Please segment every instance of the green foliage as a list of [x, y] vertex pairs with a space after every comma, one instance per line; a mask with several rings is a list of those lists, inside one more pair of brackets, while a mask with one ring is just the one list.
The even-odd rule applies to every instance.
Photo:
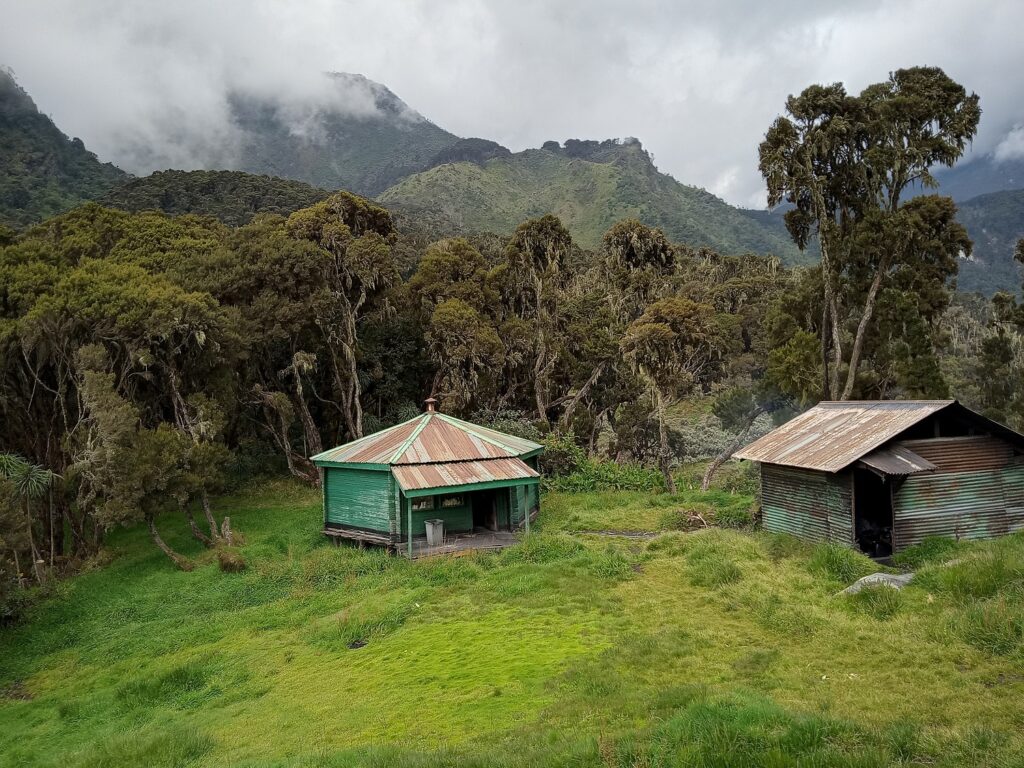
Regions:
[[636, 464], [620, 464], [606, 460], [584, 459], [576, 465], [576, 469], [570, 473], [544, 477], [543, 486], [547, 489], [568, 492], [578, 492], [608, 490], [659, 491], [664, 488], [664, 481], [659, 472]]
[[87, 150], [79, 138], [70, 139], [61, 132], [46, 115], [40, 113], [32, 100], [7, 71], [0, 70], [0, 146], [4, 146], [0, 158], [0, 224], [20, 228], [65, 211], [85, 201], [97, 198], [126, 177], [123, 172], [112, 165], [99, 162], [94, 154]]
[[230, 226], [242, 226], [261, 213], [287, 216], [295, 211], [312, 205], [326, 198], [330, 193], [301, 182], [266, 176], [258, 176], [238, 171], [188, 171], [168, 170], [129, 180], [98, 199], [102, 205], [131, 212], [158, 210], [170, 215], [195, 214], [211, 216]]
[[791, 263], [802, 258], [778, 227], [763, 224], [704, 190], [686, 186], [659, 172], [638, 141], [621, 142], [606, 142], [581, 156], [553, 145], [478, 162], [459, 162], [437, 166], [404, 178], [380, 195], [380, 200], [390, 206], [420, 211], [434, 209], [442, 200], [446, 209], [457, 211], [463, 231], [511, 233], [520, 221], [549, 212], [558, 216], [583, 247], [598, 248], [607, 229], [618, 220], [639, 219], [648, 226], [661, 228], [669, 239], [696, 247], [705, 246], [727, 253], [775, 253]]
[[886, 620], [890, 619], [899, 613], [904, 603], [902, 591], [886, 584], [875, 584], [863, 587], [860, 591], [849, 596], [848, 600], [855, 608], [879, 620]]
[[847, 547], [832, 543], [823, 543], [815, 547], [808, 564], [811, 571], [822, 575], [844, 584], [849, 584], [864, 576], [877, 571], [878, 567], [865, 555]]

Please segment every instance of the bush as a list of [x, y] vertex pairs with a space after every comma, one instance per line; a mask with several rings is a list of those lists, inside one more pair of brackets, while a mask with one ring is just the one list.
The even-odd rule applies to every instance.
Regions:
[[925, 538], [921, 543], [908, 548], [896, 554], [893, 558], [893, 563], [898, 566], [910, 570], [915, 570], [926, 564], [940, 562], [949, 559], [958, 547], [958, 542], [951, 538], [936, 536]]
[[579, 471], [588, 461], [585, 451], [577, 444], [573, 434], [551, 433], [543, 442], [545, 449], [539, 459], [542, 474], [548, 477], [563, 477]]
[[960, 633], [966, 642], [980, 650], [999, 655], [1010, 655], [1024, 648], [1024, 612], [1021, 605], [1010, 603], [1003, 596], [995, 599], [969, 606], [964, 612], [959, 622]]
[[227, 573], [237, 573], [246, 569], [247, 565], [246, 560], [237, 548], [225, 547], [220, 547], [217, 552], [218, 564], [221, 571]]
[[858, 592], [849, 596], [850, 603], [859, 610], [880, 620], [886, 620], [891, 618], [899, 612], [903, 604], [903, 595], [901, 591], [891, 586], [884, 584], [873, 584], [865, 587]]
[[574, 472], [564, 475], [544, 478], [544, 489], [568, 492], [585, 492], [615, 490], [624, 490], [654, 492], [664, 490], [664, 479], [659, 471], [636, 464], [620, 464], [609, 461], [595, 460], [583, 458]]
[[809, 562], [809, 566], [812, 571], [827, 576], [845, 584], [849, 584], [864, 576], [877, 571], [876, 565], [865, 555], [847, 547], [832, 543], [825, 543], [815, 547]]

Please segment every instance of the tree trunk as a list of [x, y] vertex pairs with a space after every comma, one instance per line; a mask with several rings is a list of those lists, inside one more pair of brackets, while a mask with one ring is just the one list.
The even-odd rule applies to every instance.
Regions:
[[214, 540], [218, 537], [216, 521], [212, 513], [209, 496], [208, 492], [206, 488], [202, 488], [200, 492], [201, 503], [205, 518], [210, 529], [210, 538]]
[[595, 367], [587, 381], [584, 383], [576, 394], [572, 396], [562, 416], [561, 420], [563, 427], [568, 428], [571, 422], [572, 417], [579, 403], [598, 379], [607, 365], [607, 361], [603, 361]]
[[717, 471], [731, 456], [733, 452], [737, 450], [745, 439], [754, 422], [765, 410], [761, 407], [757, 407], [748, 418], [741, 430], [727, 447], [710, 462], [703, 476], [701, 486], [701, 491], [708, 491], [712, 478]]
[[295, 386], [295, 396], [297, 403], [299, 416], [304, 430], [310, 455], [315, 455], [323, 451], [321, 437], [310, 412], [304, 397], [304, 390], [298, 365], [293, 362], [292, 368]]
[[156, 545], [180, 570], [187, 571], [192, 570], [193, 566], [191, 562], [168, 546], [161, 537], [156, 527], [154, 518], [151, 516], [147, 516], [147, 524], [151, 537]]
[[670, 451], [667, 425], [663, 398], [661, 392], [655, 387], [654, 391], [659, 430], [659, 465], [664, 477], [667, 491], [671, 494], [675, 494], [677, 490], [674, 478], [671, 473], [670, 462]]
[[851, 397], [856, 380], [857, 371], [867, 328], [872, 318], [875, 304], [883, 279], [888, 267], [887, 262], [883, 261], [878, 270], [869, 290], [862, 316], [859, 322], [851, 355], [846, 383], [841, 398], [844, 402]]
[[192, 534], [194, 538], [204, 544], [204, 546], [211, 547], [214, 543], [212, 539], [201, 531], [198, 526], [191, 510], [186, 503], [182, 503], [181, 509], [185, 516], [189, 525]]

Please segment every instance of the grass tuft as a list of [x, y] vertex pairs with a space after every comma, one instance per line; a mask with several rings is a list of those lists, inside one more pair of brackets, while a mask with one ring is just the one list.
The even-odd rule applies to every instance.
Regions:
[[867, 585], [858, 592], [848, 596], [848, 601], [854, 608], [879, 620], [886, 620], [890, 619], [899, 613], [904, 603], [904, 598], [901, 591], [886, 584], [877, 584]]
[[847, 547], [832, 543], [824, 543], [816, 546], [813, 551], [809, 561], [809, 567], [812, 572], [825, 576], [846, 585], [881, 569], [869, 558], [865, 555]]

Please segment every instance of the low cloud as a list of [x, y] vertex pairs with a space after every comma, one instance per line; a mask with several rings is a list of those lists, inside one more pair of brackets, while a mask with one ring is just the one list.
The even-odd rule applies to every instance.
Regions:
[[996, 147], [993, 154], [996, 161], [1001, 162], [1009, 160], [1024, 159], [1024, 125], [1016, 125]]
[[139, 174], [161, 167], [190, 168], [228, 163], [241, 138], [231, 120], [231, 94], [277, 100], [292, 131], [315, 138], [320, 104], [365, 115], [377, 110], [377, 94], [369, 84], [331, 81], [322, 72], [358, 72], [386, 85], [427, 118], [458, 135], [488, 137], [516, 151], [552, 139], [638, 136], [663, 169], [685, 183], [703, 186], [737, 204], [763, 203], [763, 183], [757, 171], [757, 145], [789, 95], [812, 83], [842, 81], [855, 92], [900, 67], [935, 64], [981, 97], [985, 117], [971, 153], [1016, 156], [1024, 113], [1015, 72], [1024, 71], [1023, 5], [993, 0], [959, 3], [948, 0], [851, 0], [841, 5], [743, 2], [716, 4], [656, 0], [499, 3], [476, 0], [376, 3], [325, 0], [285, 3], [268, 0], [141, 2], [58, 0], [36, 3], [1, 0], [0, 63], [12, 67], [24, 87], [65, 132], [76, 135], [101, 156]]

